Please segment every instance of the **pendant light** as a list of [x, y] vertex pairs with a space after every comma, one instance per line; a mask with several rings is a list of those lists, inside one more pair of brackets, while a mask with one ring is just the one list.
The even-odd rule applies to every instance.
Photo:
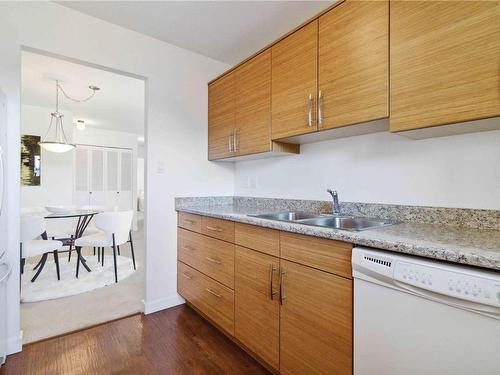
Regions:
[[[60, 89], [67, 98], [75, 102], [83, 102], [88, 100], [94, 96], [95, 92], [99, 90], [99, 88], [95, 86], [89, 86], [93, 93], [88, 97], [80, 100], [69, 97], [62, 88], [56, 79], [56, 111], [51, 113], [51, 118], [49, 127], [45, 135], [39, 145], [44, 149], [51, 152], [62, 153], [75, 149], [76, 145], [68, 142], [64, 129], [63, 122], [63, 115], [59, 111], [59, 91]], [[49, 136], [51, 132], [53, 125], [55, 134], [53, 140], [49, 140]]]

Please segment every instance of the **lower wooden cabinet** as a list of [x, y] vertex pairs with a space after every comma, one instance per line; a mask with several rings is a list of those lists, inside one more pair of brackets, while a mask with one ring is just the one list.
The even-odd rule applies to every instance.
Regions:
[[242, 247], [237, 246], [235, 253], [235, 337], [250, 350], [275, 369], [279, 369], [279, 259], [275, 257]]
[[[283, 374], [320, 374], [337, 375], [352, 374], [352, 353], [353, 347], [352, 332], [353, 314], [352, 297], [353, 287], [350, 257], [352, 245], [342, 242], [289, 233], [243, 224], [236, 225], [232, 222], [201, 217], [201, 228], [188, 223], [195, 231], [178, 228], [178, 292], [197, 309], [222, 329], [246, 350], [275, 372]], [[207, 225], [221, 230], [203, 233]], [[215, 239], [221, 236], [232, 241]], [[178, 224], [186, 226], [185, 219]]]
[[178, 292], [187, 300], [214, 322], [231, 335], [234, 335], [234, 294], [233, 290], [204, 275], [200, 272], [178, 261]]
[[281, 283], [283, 303], [280, 310], [280, 374], [352, 374], [352, 281], [341, 277], [291, 262], [282, 260], [281, 265], [282, 270]]

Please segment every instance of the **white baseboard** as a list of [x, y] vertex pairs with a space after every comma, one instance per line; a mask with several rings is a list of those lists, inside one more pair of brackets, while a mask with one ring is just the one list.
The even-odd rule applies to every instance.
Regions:
[[160, 299], [153, 301], [143, 301], [144, 307], [144, 314], [149, 314], [165, 309], [179, 305], [185, 303], [185, 300], [181, 296], [177, 294], [168, 298]]
[[7, 339], [7, 355], [13, 354], [22, 351], [22, 346], [23, 332], [24, 331], [20, 330], [18, 335]]

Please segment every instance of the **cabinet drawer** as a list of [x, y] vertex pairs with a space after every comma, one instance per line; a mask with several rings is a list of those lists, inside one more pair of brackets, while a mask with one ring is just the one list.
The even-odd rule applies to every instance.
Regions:
[[281, 258], [309, 266], [344, 277], [352, 278], [351, 258], [352, 244], [344, 242], [285, 232], [280, 232], [280, 248]]
[[235, 223], [235, 243], [239, 245], [265, 253], [274, 256], [279, 256], [279, 231], [273, 229], [265, 228], [253, 225], [239, 223]]
[[192, 304], [215, 323], [232, 335], [234, 335], [234, 292], [230, 289], [204, 275], [198, 271], [178, 261], [178, 291], [186, 300]]
[[229, 242], [234, 242], [234, 222], [229, 221], [215, 218], [207, 217], [203, 216], [201, 222], [201, 233], [211, 237], [217, 238]]
[[193, 214], [183, 212], [179, 212], [178, 215], [178, 226], [189, 230], [197, 232], [201, 232], [201, 216]]
[[234, 288], [234, 244], [226, 242], [182, 229], [178, 227], [178, 259], [184, 263], [196, 269], [214, 279], [231, 288]]

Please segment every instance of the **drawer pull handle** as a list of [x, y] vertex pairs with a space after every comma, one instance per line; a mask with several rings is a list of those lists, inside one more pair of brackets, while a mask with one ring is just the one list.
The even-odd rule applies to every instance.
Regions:
[[271, 263], [270, 272], [270, 296], [272, 301], [274, 299], [274, 295], [278, 293], [277, 291], [274, 291], [273, 282], [273, 277], [274, 271], [276, 271], [277, 270], [275, 266], [272, 264]]
[[205, 257], [206, 259], [207, 260], [214, 263], [219, 264], [219, 265], [223, 263], [220, 260], [209, 257]]
[[219, 227], [206, 226], [206, 229], [209, 230], [218, 232], [222, 232], [222, 229], [218, 228]]
[[222, 295], [215, 292], [209, 288], [206, 288], [206, 291], [215, 296], [218, 298], [222, 298]]
[[188, 224], [195, 224], [195, 221], [188, 219], [184, 219], [184, 222]]
[[185, 272], [183, 272], [183, 276], [188, 279], [192, 279], [192, 277], [189, 273]]

